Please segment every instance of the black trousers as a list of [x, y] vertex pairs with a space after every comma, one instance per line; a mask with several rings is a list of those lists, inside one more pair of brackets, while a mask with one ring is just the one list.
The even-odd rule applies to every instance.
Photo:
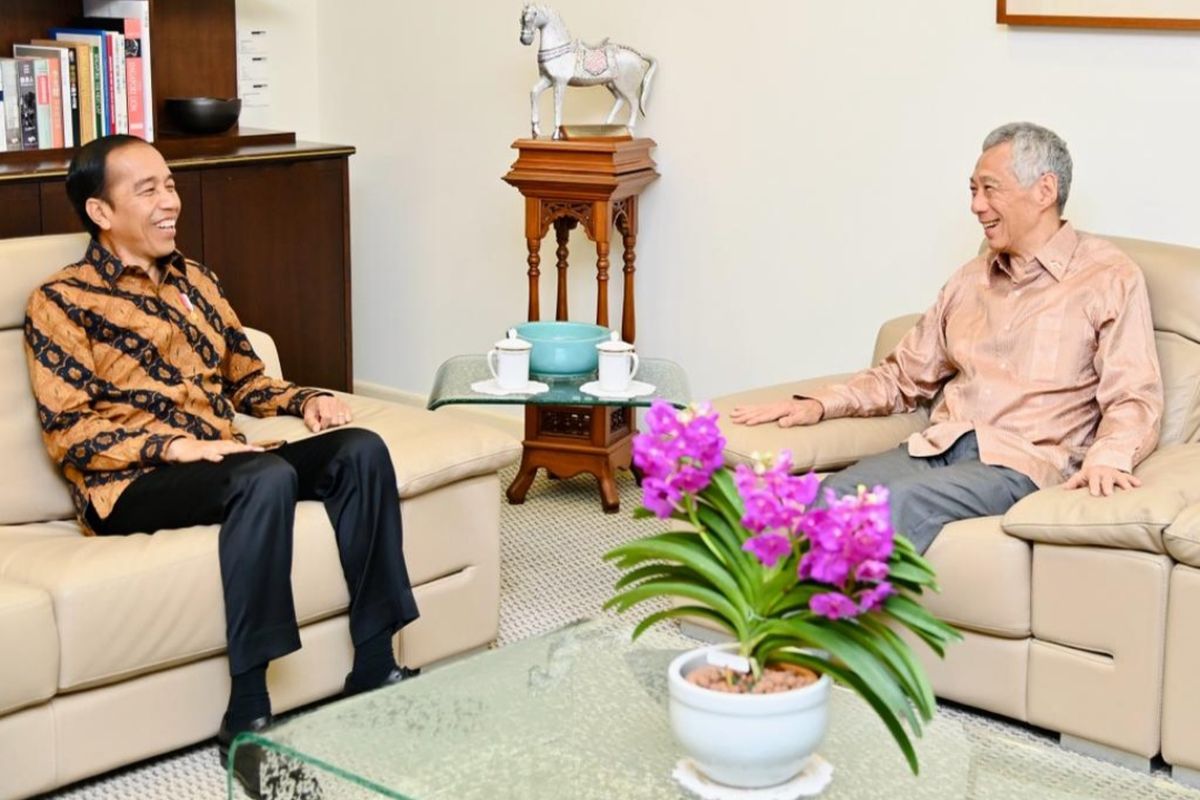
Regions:
[[216, 463], [204, 461], [163, 466], [135, 480], [120, 496], [109, 517], [102, 519], [89, 507], [87, 520], [98, 535], [116, 535], [219, 523], [218, 553], [223, 584], [230, 670], [234, 676], [300, 648], [291, 587], [294, 512], [297, 500], [322, 500], [333, 527], [350, 598], [349, 623], [355, 646], [384, 630], [392, 632], [419, 617], [402, 551], [402, 532], [396, 478], [385, 443], [378, 435], [364, 429], [346, 428], [285, 445], [271, 452], [234, 454]]

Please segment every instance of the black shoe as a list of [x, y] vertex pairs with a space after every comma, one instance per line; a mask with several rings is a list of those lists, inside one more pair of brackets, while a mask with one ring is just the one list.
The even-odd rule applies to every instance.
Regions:
[[[234, 761], [232, 767], [233, 775], [249, 795], [256, 800], [261, 797], [260, 770], [263, 757], [263, 749], [258, 745], [247, 743], [239, 746], [234, 754]], [[273, 718], [269, 715], [252, 720], [248, 725], [232, 731], [227, 724], [227, 718], [223, 717], [217, 739], [220, 762], [223, 769], [227, 768], [229, 761], [229, 752], [232, 744], [237, 735], [244, 732], [261, 732], [272, 724]]]
[[418, 676], [420, 672], [419, 668], [412, 669], [405, 667], [394, 667], [382, 681], [375, 686], [366, 688], [360, 687], [352, 683], [353, 672], [347, 675], [344, 683], [343, 698], [351, 697], [364, 692], [395, 685], [407, 679]]

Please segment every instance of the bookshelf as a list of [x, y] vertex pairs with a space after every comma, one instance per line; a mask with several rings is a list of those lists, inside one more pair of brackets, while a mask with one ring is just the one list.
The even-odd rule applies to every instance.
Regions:
[[[217, 136], [189, 136], [173, 131], [162, 107], [168, 96], [237, 96], [236, 0], [150, 0], [151, 76], [157, 132], [155, 144], [170, 163], [184, 207], [177, 235], [179, 250], [216, 270], [244, 324], [267, 331], [276, 341], [285, 376], [300, 383], [348, 391], [352, 389], [348, 160], [353, 147], [297, 142], [294, 133], [238, 128]], [[0, 153], [0, 238], [82, 231], [66, 197], [63, 182], [74, 148]], [[0, 55], [11, 55], [13, 43], [28, 42], [83, 15], [82, 0], [0, 0]]]

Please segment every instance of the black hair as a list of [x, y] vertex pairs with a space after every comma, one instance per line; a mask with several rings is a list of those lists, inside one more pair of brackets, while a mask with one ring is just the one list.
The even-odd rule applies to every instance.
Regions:
[[105, 199], [107, 157], [115, 150], [135, 144], [147, 144], [144, 140], [135, 136], [118, 134], [98, 138], [80, 148], [70, 163], [66, 180], [66, 192], [81, 222], [93, 238], [99, 235], [99, 228], [87, 213], [86, 202], [93, 197]]

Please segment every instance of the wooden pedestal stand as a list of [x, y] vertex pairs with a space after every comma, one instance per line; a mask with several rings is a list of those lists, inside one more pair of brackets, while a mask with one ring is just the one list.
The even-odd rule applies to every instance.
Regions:
[[[563, 141], [520, 139], [512, 145], [520, 153], [504, 180], [518, 189], [525, 198], [525, 235], [528, 249], [529, 321], [540, 319], [538, 280], [541, 242], [552, 226], [557, 240], [557, 285], [556, 320], [568, 319], [567, 278], [569, 232], [579, 225], [596, 247], [597, 287], [596, 324], [609, 326], [608, 294], [610, 238], [614, 228], [620, 233], [623, 246], [623, 293], [621, 327], [622, 340], [633, 343], [635, 336], [634, 279], [638, 194], [658, 176], [650, 151], [655, 145], [654, 140], [625, 138]], [[632, 438], [636, 428], [633, 408], [604, 406], [548, 406], [526, 405], [524, 452], [519, 472], [506, 492], [510, 503], [522, 503], [538, 469], [544, 467], [554, 477], [567, 478], [587, 471], [598, 478], [604, 511], [612, 513], [620, 509], [614, 478], [615, 469], [630, 467]]]

